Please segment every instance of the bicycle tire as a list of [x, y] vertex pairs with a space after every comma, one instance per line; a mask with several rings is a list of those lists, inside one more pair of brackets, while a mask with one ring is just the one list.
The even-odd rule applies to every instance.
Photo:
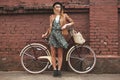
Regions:
[[[50, 54], [49, 50], [43, 45], [38, 43], [32, 43], [26, 46], [22, 49], [20, 55], [21, 53], [21, 63], [23, 67], [27, 72], [32, 73], [34, 74], [44, 72], [42, 71], [46, 70], [47, 66], [48, 68], [49, 62], [48, 60], [40, 60], [36, 59], [32, 51], [33, 51], [33, 47], [35, 50], [36, 56], [39, 57], [42, 55], [43, 56], [49, 56]], [[42, 64], [44, 61], [44, 65]]]
[[[80, 45], [76, 45], [72, 47], [71, 47], [68, 52], [67, 55], [68, 53], [68, 63], [70, 67], [74, 72], [79, 73], [87, 73], [91, 71], [95, 66], [96, 62], [96, 55], [94, 51], [93, 52], [92, 48], [87, 45], [82, 45], [84, 46]], [[78, 48], [79, 53], [75, 54], [77, 53], [75, 53]], [[84, 52], [81, 51], [82, 49], [83, 51]]]

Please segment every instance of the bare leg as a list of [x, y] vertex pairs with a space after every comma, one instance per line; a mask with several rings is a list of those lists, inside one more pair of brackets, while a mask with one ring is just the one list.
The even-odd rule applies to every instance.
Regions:
[[63, 49], [62, 48], [58, 48], [58, 70], [61, 70], [63, 58]]
[[56, 70], [56, 52], [54, 47], [53, 46], [49, 47], [51, 48], [51, 52], [52, 62], [53, 69]]

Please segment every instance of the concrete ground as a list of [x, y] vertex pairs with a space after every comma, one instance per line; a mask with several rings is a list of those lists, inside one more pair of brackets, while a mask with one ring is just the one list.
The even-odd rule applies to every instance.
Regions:
[[62, 72], [62, 77], [54, 77], [52, 76], [52, 72], [50, 71], [45, 72], [41, 74], [31, 74], [24, 71], [12, 71], [6, 72], [0, 71], [0, 80], [120, 80], [120, 74], [77, 74], [73, 72]]

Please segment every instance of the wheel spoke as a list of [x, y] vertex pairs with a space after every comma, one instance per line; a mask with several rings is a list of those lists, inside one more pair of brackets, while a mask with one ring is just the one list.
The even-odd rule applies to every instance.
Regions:
[[81, 61], [85, 59], [84, 58], [72, 57], [72, 56], [69, 58], [77, 59]]
[[34, 59], [35, 59], [35, 57], [29, 54], [25, 53], [25, 55], [26, 55]]
[[69, 54], [68, 64], [69, 64], [72, 70], [78, 73], [85, 73], [89, 72], [94, 68], [96, 61], [96, 59], [94, 51], [88, 46], [78, 46], [74, 48], [73, 46], [70, 50], [71, 50]]
[[27, 61], [27, 63], [25, 63], [25, 65], [27, 68], [31, 67], [31, 65], [33, 62], [33, 60], [30, 61], [29, 59], [29, 65]]
[[21, 61], [23, 68], [27, 71], [31, 73], [40, 73], [46, 69], [48, 65], [48, 60], [46, 59], [36, 59], [37, 57], [44, 56], [48, 56], [48, 54], [50, 54], [48, 50], [47, 52], [45, 48], [44, 50], [43, 44], [41, 47], [41, 44], [36, 45], [35, 43], [35, 45], [31, 45], [25, 48], [23, 53], [22, 54]]

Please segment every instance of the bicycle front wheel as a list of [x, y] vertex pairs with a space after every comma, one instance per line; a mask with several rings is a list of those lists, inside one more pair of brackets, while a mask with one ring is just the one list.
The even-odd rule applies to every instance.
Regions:
[[37, 43], [34, 43], [30, 44], [23, 48], [21, 52], [21, 63], [24, 69], [30, 73], [40, 73], [44, 71], [48, 66], [49, 65], [49, 61], [46, 59], [38, 59], [38, 57], [42, 56], [46, 56], [50, 55], [49, 51], [48, 50], [44, 45]]
[[91, 71], [94, 67], [96, 63], [96, 57], [95, 53], [89, 46], [85, 45], [81, 46], [82, 45], [76, 45], [74, 46], [69, 50], [68, 55], [69, 53], [68, 58], [68, 63], [71, 69], [77, 73], [87, 73]]

